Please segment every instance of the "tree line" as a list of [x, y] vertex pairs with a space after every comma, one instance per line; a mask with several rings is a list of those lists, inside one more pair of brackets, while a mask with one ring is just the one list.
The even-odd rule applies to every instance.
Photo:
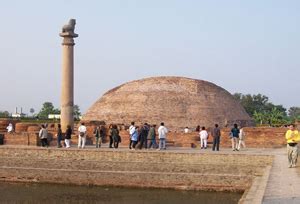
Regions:
[[[36, 111], [32, 108], [30, 108], [31, 117], [41, 119], [48, 119], [48, 115], [51, 114], [60, 114], [60, 109], [54, 107], [54, 106], [52, 102], [44, 102], [41, 109], [38, 113], [34, 114], [35, 112]], [[81, 115], [80, 109], [78, 105], [74, 105], [74, 118], [79, 119], [79, 118]], [[5, 118], [10, 117], [10, 113], [7, 111], [0, 111], [0, 117]]]
[[300, 120], [300, 107], [295, 106], [291, 107], [287, 110], [286, 108], [281, 105], [276, 105], [269, 101], [269, 99], [267, 96], [260, 94], [256, 94], [252, 95], [250, 94], [234, 93], [233, 96], [242, 105], [246, 111], [254, 120], [257, 124], [281, 125], [287, 124], [295, 121], [296, 120]]
[[[53, 107], [55, 106], [51, 103], [53, 102], [44, 102], [41, 109], [37, 115], [35, 115], [39, 118], [43, 119], [47, 119], [49, 114], [60, 114], [60, 109]], [[81, 115], [80, 109], [78, 105], [74, 105], [73, 109], [74, 117], [74, 118], [79, 119], [79, 118]]]

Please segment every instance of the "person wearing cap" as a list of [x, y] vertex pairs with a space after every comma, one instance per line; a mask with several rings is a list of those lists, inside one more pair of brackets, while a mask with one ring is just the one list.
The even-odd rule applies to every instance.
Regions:
[[298, 148], [297, 144], [300, 140], [300, 136], [298, 130], [295, 129], [295, 125], [294, 124], [290, 124], [292, 125], [289, 125], [289, 130], [286, 131], [285, 137], [287, 141], [287, 148], [288, 160], [289, 164], [288, 167], [291, 168], [296, 167], [297, 160], [298, 156]]

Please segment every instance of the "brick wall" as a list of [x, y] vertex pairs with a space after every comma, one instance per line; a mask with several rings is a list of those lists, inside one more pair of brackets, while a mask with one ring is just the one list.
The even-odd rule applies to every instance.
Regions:
[[[286, 145], [285, 134], [287, 130], [287, 128], [283, 128], [261, 127], [246, 127], [248, 128], [244, 128], [245, 135], [246, 133], [245, 140], [246, 146], [250, 147], [265, 148], [275, 148], [282, 147]], [[223, 129], [222, 132], [223, 138], [221, 141], [221, 145], [224, 147], [231, 147], [231, 141], [229, 138], [229, 134], [230, 130], [229, 128], [227, 129]]]
[[[286, 143], [284, 135], [287, 129], [286, 128], [258, 127], [248, 127], [244, 129], [245, 135], [245, 142], [247, 147], [256, 148], [275, 148], [284, 146]], [[28, 124], [26, 132], [19, 132], [12, 134], [5, 134], [4, 138], [4, 143], [12, 145], [34, 145], [39, 144], [38, 138], [37, 136], [39, 128], [36, 125]], [[167, 143], [169, 146], [184, 147], [199, 147], [199, 136], [198, 132], [185, 133], [181, 132], [169, 132], [167, 138]], [[224, 128], [221, 132], [221, 148], [227, 148], [231, 147], [231, 141], [229, 137], [230, 128]], [[120, 130], [120, 135], [122, 139], [121, 146], [127, 146], [129, 143], [129, 134], [125, 126], [119, 126]], [[56, 129], [55, 123], [48, 128], [49, 138], [50, 143], [52, 146], [56, 146]], [[94, 125], [87, 125], [87, 145], [95, 144], [95, 138], [93, 135]], [[78, 138], [76, 128], [77, 130], [77, 126], [75, 126], [74, 134], [72, 137], [72, 143], [77, 145]], [[109, 142], [109, 131], [110, 130], [106, 129], [107, 135], [104, 139], [104, 143]], [[212, 142], [212, 138], [210, 134], [208, 141], [210, 146]], [[25, 128], [23, 123], [22, 128]]]
[[[285, 146], [286, 142], [285, 137], [286, 128], [261, 127], [245, 127], [244, 131], [246, 135], [245, 138], [245, 142], [247, 147], [256, 148], [275, 148]], [[185, 133], [181, 132], [169, 132], [167, 138], [168, 144], [173, 145], [179, 147], [189, 147], [193, 146], [195, 147], [199, 146], [200, 139], [198, 132]], [[231, 147], [231, 141], [229, 137], [230, 128], [223, 128], [221, 131], [221, 147]], [[127, 130], [124, 129], [127, 127], [121, 126], [120, 135], [122, 138], [122, 145], [129, 145], [129, 134]], [[88, 134], [92, 141], [95, 139], [92, 136], [94, 126], [91, 126], [88, 130]], [[210, 143], [212, 143], [212, 137], [210, 134], [208, 141]], [[109, 138], [107, 136], [106, 141], [109, 141]]]

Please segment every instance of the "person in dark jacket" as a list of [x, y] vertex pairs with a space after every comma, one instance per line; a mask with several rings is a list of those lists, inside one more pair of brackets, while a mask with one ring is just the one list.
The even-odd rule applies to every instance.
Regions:
[[111, 123], [109, 126], [109, 133], [110, 131], [109, 140], [109, 148], [113, 148], [113, 145], [112, 147], [113, 143], [113, 139], [111, 134], [113, 127], [113, 126]]
[[62, 131], [61, 126], [62, 125], [58, 124], [58, 128], [56, 136], [57, 136], [57, 147], [60, 148], [62, 147], [61, 142], [63, 139]]
[[218, 126], [218, 124], [215, 124], [215, 127], [212, 132], [213, 141], [213, 145], [212, 150], [215, 151], [215, 150], [219, 151], [220, 138], [221, 134], [220, 129]]
[[117, 127], [117, 125], [112, 125], [111, 132], [110, 130], [111, 137], [113, 141], [113, 146], [114, 148], [118, 148], [119, 142], [121, 142], [120, 140], [119, 131]]
[[102, 142], [101, 143], [100, 131], [100, 127], [98, 126], [96, 126], [93, 133], [95, 137], [96, 141], [96, 148], [99, 148], [100, 147]]
[[142, 149], [143, 147], [144, 145], [146, 150], [147, 148], [147, 138], [149, 130], [149, 127], [147, 123], [146, 123], [141, 127], [140, 134], [140, 144], [139, 149]]
[[106, 135], [106, 131], [104, 126], [100, 126], [100, 144], [99, 142], [100, 146], [99, 146], [100, 148], [104, 140]]
[[69, 125], [67, 125], [67, 129], [65, 135], [65, 142], [66, 148], [70, 148], [71, 139], [72, 131], [71, 126]]
[[156, 142], [156, 134], [155, 129], [156, 125], [151, 125], [148, 133], [148, 138], [147, 138], [149, 141], [149, 146], [148, 146], [150, 150], [151, 147], [155, 149], [158, 146]]
[[102, 144], [103, 140], [105, 136], [105, 131], [103, 127], [104, 126], [97, 126], [96, 128], [95, 126], [94, 132], [95, 133], [93, 133], [96, 139], [96, 148], [100, 148]]
[[230, 135], [232, 143], [232, 150], [235, 151], [239, 151], [238, 148], [238, 141], [240, 130], [238, 129], [238, 125], [236, 124], [234, 124], [234, 126], [231, 130]]

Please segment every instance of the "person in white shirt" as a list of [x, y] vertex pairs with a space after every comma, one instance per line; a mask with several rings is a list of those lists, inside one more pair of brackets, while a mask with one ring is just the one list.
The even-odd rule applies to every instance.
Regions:
[[7, 129], [8, 134], [9, 133], [13, 133], [13, 127], [12, 123], [9, 123], [9, 124], [6, 129]]
[[86, 133], [87, 129], [85, 125], [83, 124], [85, 123], [81, 123], [81, 124], [78, 129], [79, 134], [78, 139], [78, 148], [83, 148], [85, 147], [86, 137]]
[[239, 136], [239, 140], [237, 149], [240, 150], [241, 146], [243, 146], [243, 148], [246, 148], [245, 141], [245, 133], [243, 127], [240, 128]]
[[190, 128], [186, 127], [185, 126], [184, 133], [189, 133], [189, 129]]
[[129, 145], [129, 149], [132, 149], [132, 145], [133, 141], [132, 140], [132, 136], [135, 132], [136, 129], [134, 125], [135, 125], [135, 122], [131, 122], [131, 126], [129, 128], [130, 139], [129, 137], [130, 140]]
[[162, 122], [160, 127], [158, 129], [159, 145], [159, 149], [157, 150], [166, 149], [166, 139], [168, 131], [166, 127], [165, 127], [163, 122]]
[[206, 130], [205, 131], [205, 127], [202, 127], [200, 133], [199, 131], [201, 145], [201, 149], [205, 148], [204, 149], [208, 148], [207, 147], [207, 144], [208, 134]]
[[48, 132], [46, 127], [43, 123], [41, 130], [39, 132], [39, 136], [41, 140], [41, 143], [42, 147], [49, 147], [48, 141], [47, 137], [48, 139]]

